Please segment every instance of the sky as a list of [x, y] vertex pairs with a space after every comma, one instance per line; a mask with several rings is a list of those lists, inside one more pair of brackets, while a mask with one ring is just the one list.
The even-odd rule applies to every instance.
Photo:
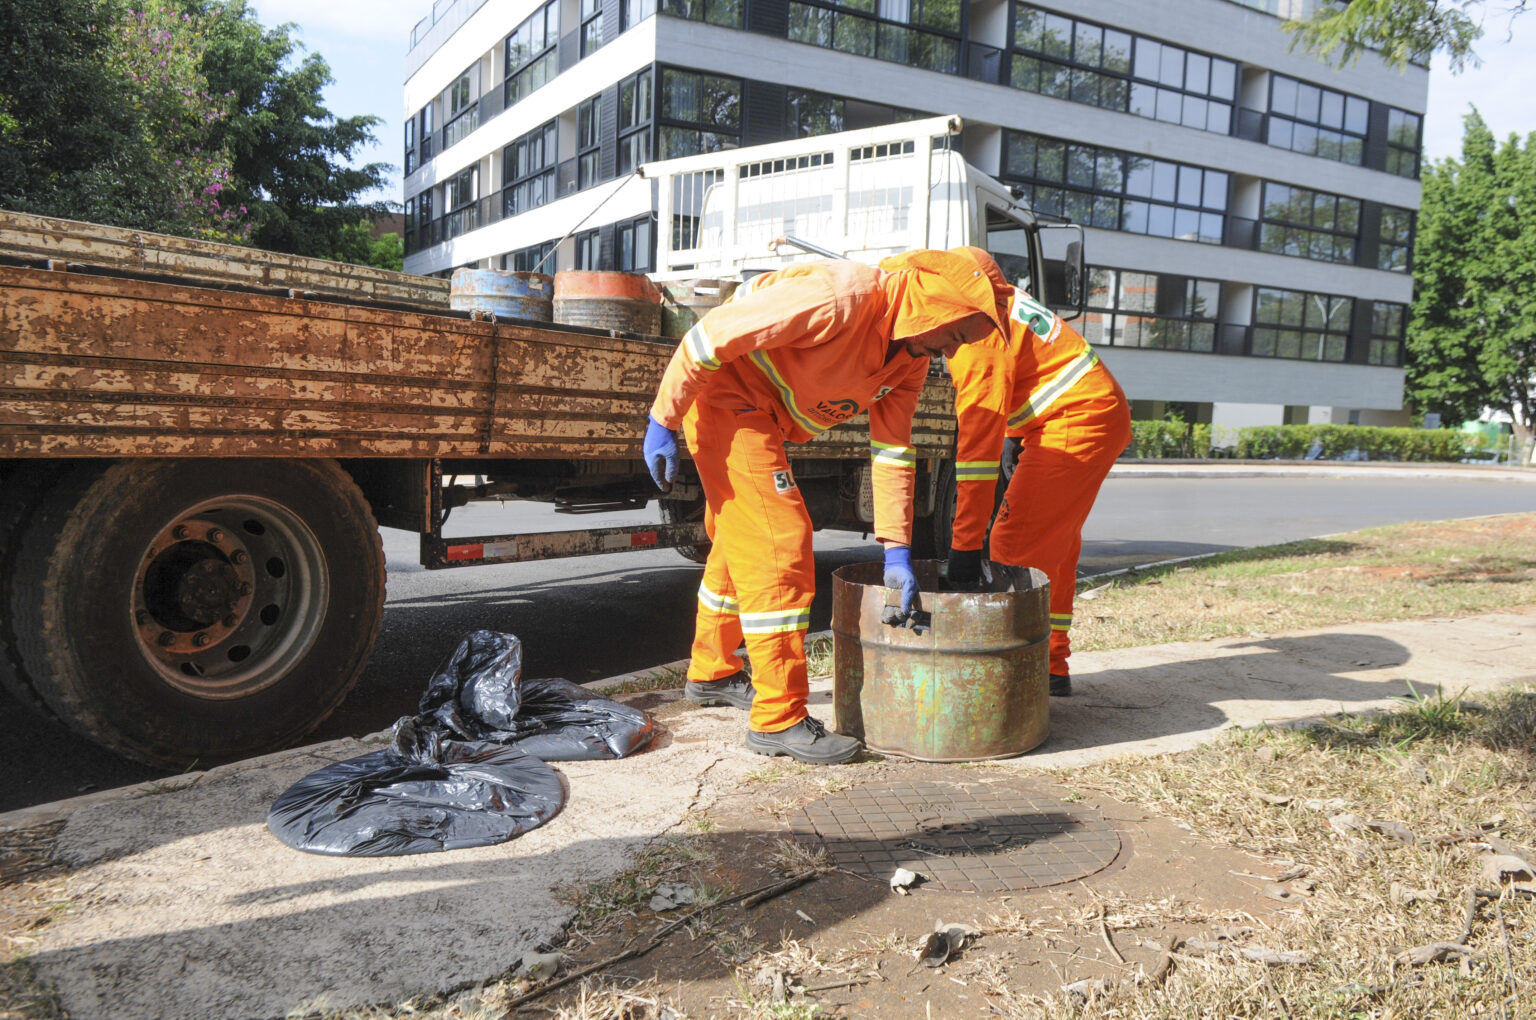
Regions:
[[[396, 166], [387, 191], [379, 197], [398, 202], [401, 198], [400, 173], [404, 61], [409, 33], [417, 21], [431, 13], [432, 0], [250, 0], [263, 24], [295, 23], [299, 40], [328, 61], [336, 81], [326, 92], [327, 104], [336, 115], [375, 114], [383, 119], [378, 128], [379, 146], [358, 155], [358, 162], [382, 161]], [[1460, 154], [1462, 116], [1475, 104], [1499, 140], [1514, 132], [1524, 136], [1536, 130], [1536, 28], [1536, 10], [1512, 21], [1502, 12], [1503, 0], [1490, 0], [1483, 39], [1475, 47], [1484, 64], [1452, 76], [1438, 56], [1432, 66], [1424, 130], [1425, 154], [1431, 160]]]

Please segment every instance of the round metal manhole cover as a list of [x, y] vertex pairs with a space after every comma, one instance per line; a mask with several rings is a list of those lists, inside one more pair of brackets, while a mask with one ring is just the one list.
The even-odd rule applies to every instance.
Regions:
[[924, 875], [929, 882], [948, 891], [995, 892], [1041, 888], [1086, 878], [1109, 866], [1121, 850], [1119, 834], [1095, 812], [1006, 783], [963, 785], [932, 782], [898, 782], [869, 785], [844, 791], [809, 804], [790, 821], [794, 836], [824, 846], [834, 865], [885, 882], [896, 868], [904, 867]]

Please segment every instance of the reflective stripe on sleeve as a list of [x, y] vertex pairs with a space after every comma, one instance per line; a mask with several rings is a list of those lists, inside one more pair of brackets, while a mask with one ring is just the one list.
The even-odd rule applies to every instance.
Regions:
[[704, 369], [713, 370], [720, 368], [722, 364], [714, 352], [714, 348], [703, 328], [702, 322], [691, 327], [684, 336], [683, 341], [684, 346], [691, 358]]
[[1000, 461], [962, 461], [955, 464], [955, 473], [957, 481], [996, 481], [1000, 474]]
[[871, 440], [871, 463], [906, 470], [915, 470], [917, 459], [916, 448], [878, 442]]
[[1024, 403], [1009, 416], [1008, 423], [1009, 428], [1018, 428], [1039, 416], [1075, 385], [1099, 360], [1097, 353], [1090, 348], [1076, 357], [1050, 379], [1035, 389]]
[[1072, 614], [1059, 614], [1053, 613], [1049, 615], [1051, 629], [1054, 631], [1065, 631], [1069, 630], [1073, 619]]
[[713, 612], [726, 615], [739, 615], [739, 601], [734, 597], [718, 595], [701, 583], [698, 590], [698, 599], [701, 604]]
[[750, 353], [749, 358], [767, 377], [778, 393], [782, 402], [797, 424], [812, 434], [818, 434], [827, 430], [832, 426], [818, 423], [803, 413], [796, 404], [794, 392], [780, 374], [765, 351], [757, 350]]
[[810, 607], [799, 609], [753, 613], [743, 612], [740, 615], [743, 634], [757, 634], [786, 633], [808, 630], [810, 614]]

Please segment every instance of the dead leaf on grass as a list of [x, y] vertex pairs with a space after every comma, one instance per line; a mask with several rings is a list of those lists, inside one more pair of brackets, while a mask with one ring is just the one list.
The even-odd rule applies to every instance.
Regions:
[[1294, 799], [1291, 795], [1262, 793], [1256, 795], [1259, 800], [1269, 805], [1281, 807], [1289, 805]]
[[1365, 824], [1371, 830], [1387, 836], [1399, 843], [1412, 846], [1415, 841], [1415, 834], [1404, 825], [1396, 821], [1381, 819], [1369, 819]]
[[1283, 885], [1271, 883], [1262, 887], [1262, 894], [1269, 898], [1284, 902], [1292, 901], [1296, 898], [1296, 894], [1289, 888]]
[[1311, 961], [1313, 955], [1309, 952], [1300, 950], [1282, 951], [1276, 951], [1261, 947], [1248, 947], [1239, 950], [1239, 955], [1248, 960], [1272, 966], [1283, 965], [1305, 965]]
[[1508, 854], [1487, 854], [1482, 859], [1482, 876], [1485, 880], [1502, 886], [1507, 880], [1514, 890], [1536, 894], [1536, 868], [1523, 858]]
[[1430, 963], [1443, 962], [1447, 960], [1476, 956], [1475, 951], [1462, 944], [1451, 942], [1436, 942], [1405, 950], [1397, 954], [1395, 961], [1412, 966], [1422, 966]]
[[1389, 897], [1392, 902], [1400, 906], [1409, 906], [1416, 902], [1423, 901], [1432, 901], [1437, 898], [1431, 890], [1410, 888], [1398, 882], [1392, 882], [1389, 891]]
[[1353, 813], [1342, 812], [1333, 815], [1329, 815], [1327, 820], [1329, 825], [1338, 835], [1347, 837], [1355, 833], [1361, 833], [1369, 831], [1366, 823]]

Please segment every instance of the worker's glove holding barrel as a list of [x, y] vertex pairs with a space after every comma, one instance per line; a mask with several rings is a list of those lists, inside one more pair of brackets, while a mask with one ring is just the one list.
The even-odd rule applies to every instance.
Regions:
[[887, 606], [881, 622], [899, 626], [904, 625], [913, 619], [913, 609], [920, 589], [911, 565], [910, 550], [907, 546], [886, 546], [884, 553], [884, 585], [888, 588], [899, 589], [901, 596], [900, 608]]
[[677, 474], [679, 454], [675, 431], [664, 426], [648, 415], [648, 425], [643, 444], [643, 457], [653, 479], [660, 490], [665, 493], [670, 491]]

